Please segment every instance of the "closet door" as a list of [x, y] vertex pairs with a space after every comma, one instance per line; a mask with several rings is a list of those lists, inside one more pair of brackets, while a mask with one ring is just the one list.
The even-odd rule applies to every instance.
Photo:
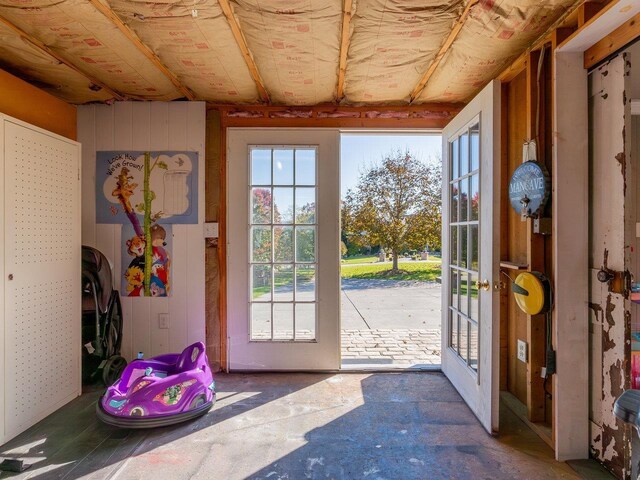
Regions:
[[80, 144], [8, 117], [1, 117], [3, 125], [4, 159], [3, 169], [4, 195], [4, 337], [3, 342], [4, 360], [2, 384], [4, 388], [4, 428], [0, 432], [0, 445], [79, 395], [81, 387], [80, 355], [81, 331], [80, 317], [81, 285], [81, 267]]

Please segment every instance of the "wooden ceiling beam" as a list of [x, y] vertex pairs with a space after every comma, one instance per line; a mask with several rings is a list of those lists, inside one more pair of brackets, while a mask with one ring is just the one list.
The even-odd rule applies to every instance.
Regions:
[[469, 0], [462, 13], [453, 26], [451, 31], [444, 41], [434, 59], [427, 70], [423, 75], [418, 83], [411, 93], [410, 98], [410, 103], [414, 102], [424, 90], [428, 82], [434, 73], [460, 32], [469, 15], [472, 8], [479, 3], [479, 0]]
[[248, 68], [253, 79], [256, 84], [259, 94], [263, 102], [270, 103], [270, 99], [259, 71], [246, 42], [246, 40], [230, 4], [229, 0], [217, 0], [224, 14], [227, 19], [233, 35], [241, 51]]
[[344, 98], [344, 87], [346, 72], [347, 55], [350, 43], [350, 26], [352, 14], [353, 0], [343, 0], [343, 12], [341, 36], [340, 47], [339, 67], [338, 76], [338, 81], [336, 95], [336, 101], [339, 102]]
[[114, 11], [106, 4], [99, 0], [88, 0], [94, 7], [115, 25], [136, 48], [146, 57], [167, 77], [180, 93], [190, 100], [195, 100], [196, 96], [191, 90], [181, 83], [177, 76], [166, 67], [155, 53], [145, 44], [142, 41], [134, 31], [126, 25]]
[[629, 43], [640, 37], [640, 12], [622, 24], [617, 29], [610, 33], [585, 51], [584, 56], [584, 68], [588, 69], [592, 67]]
[[45, 53], [59, 62], [65, 65], [77, 73], [85, 77], [92, 84], [99, 87], [117, 100], [124, 100], [127, 98], [122, 94], [113, 89], [96, 78], [82, 70], [74, 64], [39, 40], [1, 16], [0, 17], [0, 22], [37, 49]]

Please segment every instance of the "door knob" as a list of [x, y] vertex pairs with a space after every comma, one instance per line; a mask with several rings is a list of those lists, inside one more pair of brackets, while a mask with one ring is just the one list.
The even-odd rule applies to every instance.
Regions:
[[486, 279], [482, 282], [480, 281], [476, 281], [475, 284], [476, 288], [481, 289], [487, 291], [491, 289], [491, 285], [488, 279]]

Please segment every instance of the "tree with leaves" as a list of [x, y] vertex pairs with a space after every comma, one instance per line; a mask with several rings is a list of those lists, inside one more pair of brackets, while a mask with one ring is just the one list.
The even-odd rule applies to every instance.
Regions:
[[398, 255], [407, 249], [422, 250], [428, 246], [432, 248], [439, 248], [441, 240], [441, 197], [442, 179], [440, 158], [424, 164], [408, 151], [395, 151], [386, 155], [380, 164], [372, 165], [366, 172], [362, 173], [354, 190], [349, 190], [344, 201], [342, 211], [343, 232], [356, 243], [373, 246], [378, 245], [391, 253], [393, 262], [391, 274], [401, 273], [398, 267]]

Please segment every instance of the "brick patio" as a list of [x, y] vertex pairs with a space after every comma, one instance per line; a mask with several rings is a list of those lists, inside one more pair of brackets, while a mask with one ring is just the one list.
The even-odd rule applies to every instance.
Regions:
[[440, 358], [441, 338], [439, 329], [382, 329], [342, 329], [342, 362], [345, 367], [366, 365], [377, 366], [431, 366], [440, 365]]

